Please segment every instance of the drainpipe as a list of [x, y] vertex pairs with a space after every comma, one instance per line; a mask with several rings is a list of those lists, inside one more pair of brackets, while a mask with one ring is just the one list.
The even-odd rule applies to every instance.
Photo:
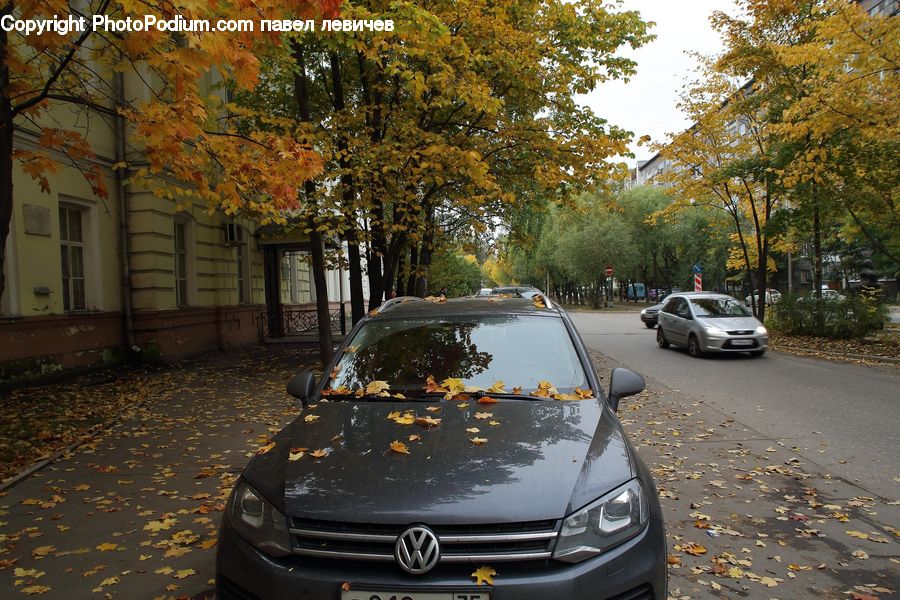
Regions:
[[[139, 352], [139, 348], [135, 345], [129, 256], [128, 207], [128, 187], [126, 183], [126, 128], [124, 116], [120, 112], [114, 117], [115, 129], [115, 159], [114, 172], [115, 178], [116, 200], [118, 205], [119, 227], [119, 252], [121, 276], [121, 297], [123, 320], [123, 330], [126, 352], [127, 356]], [[114, 89], [116, 109], [125, 105], [124, 90], [124, 74], [117, 71], [114, 75]]]

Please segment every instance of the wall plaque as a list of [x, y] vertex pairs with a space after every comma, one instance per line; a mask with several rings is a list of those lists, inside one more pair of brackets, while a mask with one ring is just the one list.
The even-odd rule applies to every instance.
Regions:
[[26, 234], [47, 236], [51, 236], [51, 209], [47, 207], [35, 205], [23, 204], [24, 228]]

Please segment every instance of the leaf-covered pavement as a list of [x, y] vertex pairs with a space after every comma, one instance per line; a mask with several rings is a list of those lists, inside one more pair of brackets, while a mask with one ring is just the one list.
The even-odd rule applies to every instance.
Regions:
[[[898, 550], [900, 514], [897, 498], [879, 498], [861, 488], [823, 472], [822, 468], [799, 457], [787, 444], [737, 422], [731, 416], [651, 380], [645, 393], [622, 401], [619, 416], [639, 453], [652, 471], [660, 493], [668, 537], [669, 591], [670, 599], [735, 598], [783, 599], [807, 598], [867, 600], [894, 597], [900, 587]], [[601, 372], [617, 365], [597, 353], [593, 357]], [[824, 447], [828, 442], [814, 438], [806, 443]]]
[[[257, 347], [204, 357], [177, 370], [141, 374], [115, 381], [121, 395], [146, 400], [138, 409], [127, 410], [110, 430], [98, 432], [72, 454], [35, 473], [0, 496], [0, 597], [9, 598], [32, 595], [44, 598], [212, 598], [216, 538], [222, 510], [234, 480], [257, 447], [298, 413], [295, 403], [284, 393], [286, 381], [302, 364], [311, 365], [315, 357], [286, 347], [264, 348]], [[52, 394], [54, 387], [71, 392], [69, 383], [42, 387]], [[89, 400], [94, 390], [85, 387], [83, 393]]]
[[[33, 595], [43, 598], [211, 598], [216, 535], [225, 498], [236, 476], [253, 453], [298, 412], [283, 388], [299, 363], [314, 360], [279, 347], [249, 349], [204, 358], [179, 370], [138, 376], [116, 382], [125, 395], [138, 385], [148, 399], [139, 409], [124, 415], [110, 431], [100, 432], [73, 454], [28, 477], [0, 497], [0, 597]], [[900, 511], [895, 500], [878, 498], [860, 488], [823, 474], [820, 468], [799, 458], [791, 449], [701, 403], [650, 381], [647, 393], [624, 400], [619, 415], [658, 482], [669, 535], [670, 591], [671, 598], [891, 598], [898, 588], [897, 528]]]

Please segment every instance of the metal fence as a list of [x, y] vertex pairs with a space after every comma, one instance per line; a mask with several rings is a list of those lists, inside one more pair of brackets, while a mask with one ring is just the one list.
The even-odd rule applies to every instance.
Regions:
[[[318, 314], [316, 308], [305, 308], [283, 307], [280, 312], [267, 310], [260, 313], [257, 318], [260, 338], [312, 335], [318, 335]], [[330, 322], [332, 333], [346, 335], [346, 305], [342, 303], [337, 309], [330, 311]]]

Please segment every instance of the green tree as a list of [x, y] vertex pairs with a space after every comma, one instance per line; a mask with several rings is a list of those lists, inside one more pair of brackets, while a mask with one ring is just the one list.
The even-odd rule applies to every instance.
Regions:
[[471, 295], [481, 287], [482, 271], [473, 255], [464, 255], [454, 250], [450, 249], [435, 253], [433, 260], [430, 266], [428, 274], [429, 284], [434, 293], [445, 288], [449, 297], [455, 297]]

